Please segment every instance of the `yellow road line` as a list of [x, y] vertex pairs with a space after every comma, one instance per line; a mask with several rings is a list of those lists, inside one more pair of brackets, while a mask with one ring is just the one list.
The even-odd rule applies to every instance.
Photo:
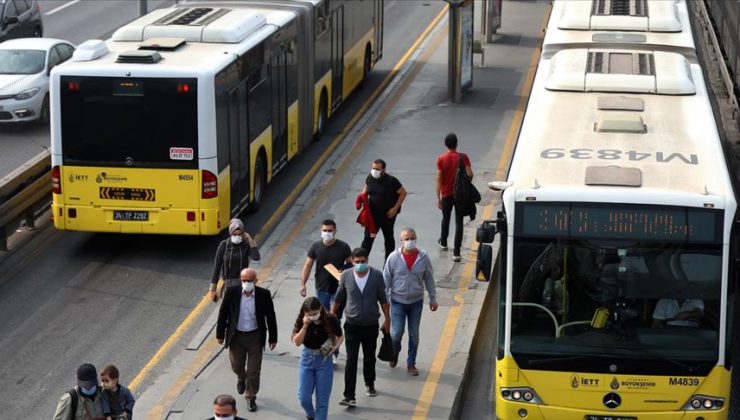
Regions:
[[[370, 106], [378, 97], [409, 58], [414, 51], [446, 13], [447, 5], [441, 12], [437, 15], [396, 64], [390, 73], [381, 84], [365, 102], [343, 130], [291, 192], [286, 199], [255, 236], [255, 240], [261, 240], [285, 212], [305, 186], [318, 171], [321, 166], [346, 136], [354, 125], [364, 114]], [[209, 304], [209, 298], [206, 294], [199, 303], [137, 375], [129, 386], [135, 390], [169, 351], [173, 345]], [[199, 350], [197, 356], [187, 366], [184, 373], [174, 382], [163, 399], [150, 412], [146, 418], [156, 418], [157, 413], [163, 414], [170, 403], [170, 397], [179, 395], [192, 378], [192, 372], [197, 371], [196, 367], [200, 367], [213, 350], [205, 351], [213, 345], [209, 344]], [[266, 263], [260, 270], [260, 282], [267, 278], [279, 261], [287, 248], [293, 241], [289, 239], [298, 235], [312, 213], [307, 210], [291, 232], [274, 251]], [[331, 180], [338, 180], [340, 171], [346, 170], [348, 160], [346, 160]], [[397, 93], [387, 106], [391, 108], [401, 96]], [[313, 200], [318, 203], [326, 196], [322, 193]], [[417, 73], [421, 66], [417, 65], [416, 73], [410, 73], [410, 80]], [[386, 110], [376, 121], [381, 121], [387, 114]], [[358, 145], [366, 143], [361, 140], [352, 150], [358, 149]], [[408, 83], [398, 90], [405, 90]], [[370, 128], [366, 133], [371, 132], [375, 131]], [[327, 191], [331, 189], [326, 187], [322, 191]], [[313, 209], [318, 206], [308, 206]], [[372, 126], [377, 127], [378, 123]]]
[[[413, 414], [413, 419], [426, 419], [445, 365], [446, 361], [465, 301], [464, 296], [472, 280], [478, 246], [474, 240], [462, 271], [462, 276], [457, 290], [454, 296], [455, 305], [450, 308], [430, 369]], [[495, 173], [502, 176], [510, 161], [519, 130], [523, 120], [526, 106], [531, 91], [540, 54], [540, 48], [536, 48], [531, 55], [529, 69], [520, 93], [520, 99], [513, 117]], [[497, 200], [495, 199], [485, 206], [482, 215], [482, 220], [490, 219]], [[540, 27], [544, 28], [550, 14], [548, 7]]]

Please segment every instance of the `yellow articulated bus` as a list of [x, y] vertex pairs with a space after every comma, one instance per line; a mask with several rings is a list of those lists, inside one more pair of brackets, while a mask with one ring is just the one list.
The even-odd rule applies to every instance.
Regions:
[[109, 40], [84, 42], [70, 61], [53, 69], [51, 77], [53, 218], [56, 229], [101, 232], [213, 235], [225, 228], [230, 217], [259, 206], [267, 183], [323, 131], [327, 119], [359, 84], [382, 55], [383, 0], [258, 0], [240, 1], [185, 2], [168, 9], [156, 10], [118, 29]]
[[[736, 184], [714, 117], [701, 68], [694, 51], [686, 5], [683, 1], [610, 2], [613, 19], [609, 18], [609, 1], [555, 1], [532, 89], [507, 178], [491, 182], [490, 188], [501, 191], [501, 209], [496, 220], [486, 221], [479, 229], [478, 276], [495, 278], [498, 308], [495, 408], [498, 419], [597, 420], [728, 420], [732, 369], [731, 349], [738, 262]], [[499, 249], [495, 265], [492, 261], [494, 239]]]

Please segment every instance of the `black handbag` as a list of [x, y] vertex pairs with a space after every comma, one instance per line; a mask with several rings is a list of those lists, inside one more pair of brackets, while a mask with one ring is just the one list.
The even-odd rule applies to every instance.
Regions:
[[394, 351], [390, 333], [383, 331], [383, 336], [381, 342], [380, 348], [378, 353], [377, 358], [382, 361], [389, 362], [395, 359], [395, 351]]

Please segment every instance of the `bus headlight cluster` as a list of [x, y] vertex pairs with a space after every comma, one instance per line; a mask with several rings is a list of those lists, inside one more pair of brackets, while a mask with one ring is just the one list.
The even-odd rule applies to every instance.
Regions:
[[687, 411], [704, 410], [718, 410], [722, 408], [724, 404], [724, 400], [723, 398], [707, 396], [703, 395], [695, 395], [690, 398], [688, 402], [684, 405], [683, 410]]
[[526, 387], [522, 387], [518, 388], [501, 388], [501, 395], [505, 400], [536, 404], [542, 404], [542, 400], [540, 398], [533, 389]]

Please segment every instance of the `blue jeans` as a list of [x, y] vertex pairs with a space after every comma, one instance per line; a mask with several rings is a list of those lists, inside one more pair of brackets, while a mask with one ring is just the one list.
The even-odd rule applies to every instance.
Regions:
[[[333, 379], [333, 364], [331, 358], [323, 355], [320, 352], [303, 347], [302, 352], [299, 370], [298, 385], [298, 400], [305, 412], [307, 417], [312, 417], [318, 420], [323, 420], [327, 419], [328, 413], [328, 407], [331, 394]], [[316, 406], [314, 410], [313, 398], [314, 392], [316, 395]]]
[[391, 336], [395, 352], [400, 355], [401, 347], [401, 342], [404, 332], [407, 319], [409, 332], [408, 347], [409, 345], [407, 361], [408, 366], [415, 365], [419, 340], [419, 329], [424, 302], [423, 299], [408, 305], [391, 300]]
[[[328, 313], [331, 311], [331, 307], [334, 301], [335, 294], [319, 290], [316, 290], [316, 296], [324, 307]], [[339, 309], [337, 313], [337, 319], [341, 320], [343, 312], [343, 304]]]

